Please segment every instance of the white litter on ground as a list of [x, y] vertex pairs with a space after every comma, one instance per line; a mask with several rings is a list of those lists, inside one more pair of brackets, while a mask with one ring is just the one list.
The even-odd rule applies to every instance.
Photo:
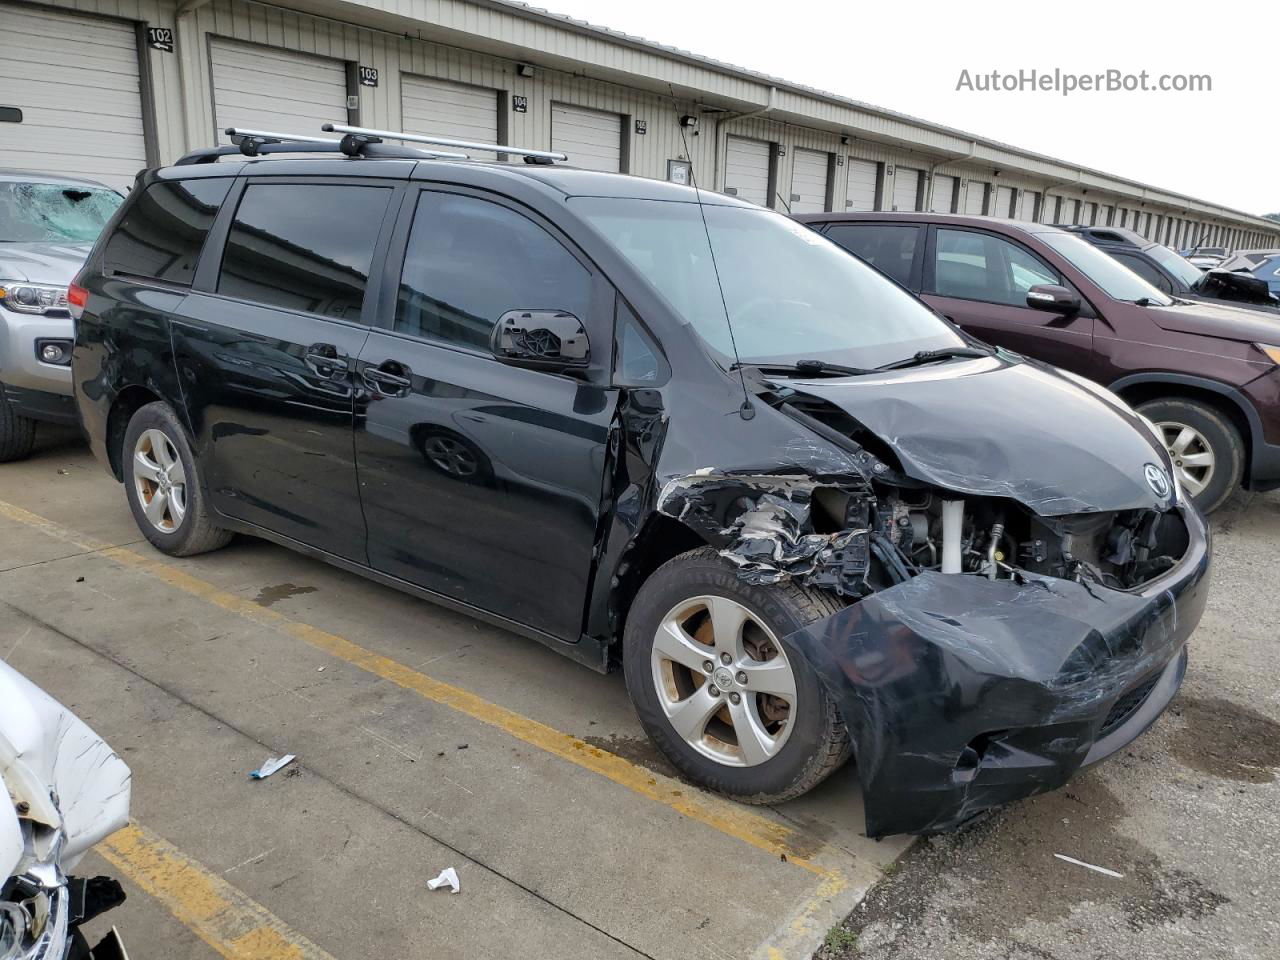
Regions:
[[428, 881], [427, 885], [430, 890], [435, 890], [448, 885], [452, 894], [457, 894], [460, 889], [459, 879], [455, 868], [451, 867], [447, 867], [435, 878]]
[[256, 780], [265, 779], [289, 764], [295, 760], [296, 756], [291, 754], [287, 754], [278, 758], [268, 758], [261, 767], [257, 770], [250, 772], [250, 777]]
[[1107, 868], [1087, 863], [1079, 860], [1059, 853], [1054, 853], [1055, 857], [1066, 862], [1109, 876], [1115, 878], [1123, 878], [1123, 874]]

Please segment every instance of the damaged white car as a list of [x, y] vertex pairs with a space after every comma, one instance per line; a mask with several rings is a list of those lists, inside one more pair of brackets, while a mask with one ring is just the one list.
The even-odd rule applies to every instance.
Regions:
[[108, 877], [79, 877], [71, 875], [87, 851], [95, 844], [127, 823], [132, 775], [127, 765], [81, 720], [9, 666], [0, 661], [0, 771], [9, 800], [0, 811], [0, 865], [4, 877], [0, 892], [0, 960], [114, 960], [127, 956], [115, 929], [90, 949], [80, 925], [123, 902], [124, 894], [118, 882]]

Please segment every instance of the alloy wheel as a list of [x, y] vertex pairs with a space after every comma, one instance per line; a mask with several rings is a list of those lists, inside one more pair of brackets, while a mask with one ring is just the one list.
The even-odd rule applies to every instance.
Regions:
[[441, 471], [459, 478], [468, 478], [473, 476], [479, 471], [479, 464], [473, 452], [463, 442], [444, 436], [434, 436], [424, 442], [424, 452], [428, 459]]
[[186, 477], [182, 461], [172, 441], [159, 429], [147, 429], [139, 436], [134, 449], [132, 461], [132, 475], [138, 500], [149, 522], [162, 533], [174, 533], [181, 525], [187, 509]]
[[789, 737], [797, 707], [796, 679], [785, 653], [770, 629], [745, 606], [723, 596], [698, 596], [675, 606], [662, 618], [653, 642], [651, 656], [652, 676], [661, 708], [675, 732], [693, 749], [712, 760], [729, 766], [746, 767], [762, 764], [778, 754]]
[[1157, 424], [1163, 438], [1180, 485], [1187, 494], [1193, 497], [1198, 495], [1210, 485], [1215, 467], [1215, 456], [1209, 443], [1199, 431], [1185, 424], [1165, 421]]

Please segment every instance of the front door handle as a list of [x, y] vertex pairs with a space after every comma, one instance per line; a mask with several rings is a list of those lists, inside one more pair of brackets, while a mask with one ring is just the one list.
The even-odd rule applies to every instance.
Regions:
[[304, 357], [305, 364], [322, 377], [332, 379], [349, 371], [349, 356], [339, 351], [335, 345], [328, 343], [315, 343], [308, 347]]
[[384, 396], [393, 397], [407, 397], [412, 385], [411, 372], [408, 367], [394, 360], [388, 360], [377, 366], [366, 367], [362, 373], [363, 378], [370, 389]]

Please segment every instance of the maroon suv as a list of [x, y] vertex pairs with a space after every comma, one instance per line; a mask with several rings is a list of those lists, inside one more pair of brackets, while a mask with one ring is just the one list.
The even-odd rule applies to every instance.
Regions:
[[1205, 513], [1217, 508], [1239, 486], [1264, 491], [1280, 485], [1280, 320], [1246, 309], [1181, 300], [1165, 294], [1079, 236], [1052, 226], [972, 216], [919, 213], [847, 213], [797, 216], [802, 221], [905, 286], [953, 322], [979, 338], [1076, 373], [1109, 387], [1155, 423], [1163, 434], [1183, 488]]

